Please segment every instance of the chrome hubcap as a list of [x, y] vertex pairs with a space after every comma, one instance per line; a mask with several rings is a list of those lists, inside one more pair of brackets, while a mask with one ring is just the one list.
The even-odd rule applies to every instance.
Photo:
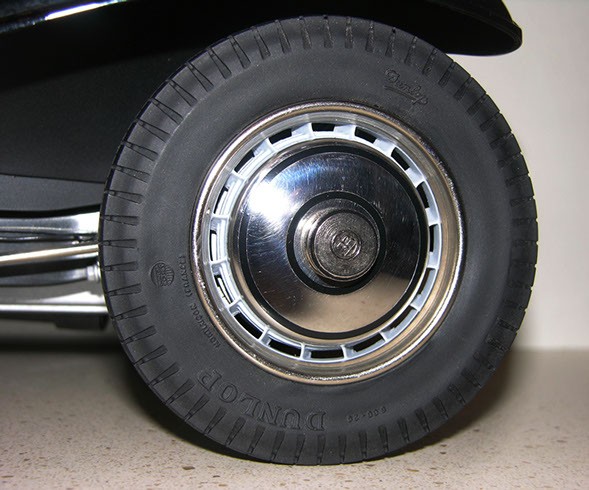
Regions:
[[460, 217], [450, 181], [435, 157], [417, 137], [397, 122], [363, 107], [339, 104], [308, 104], [273, 114], [247, 130], [218, 158], [207, 180], [198, 206], [194, 229], [194, 263], [201, 296], [219, 330], [242, 354], [274, 373], [313, 383], [345, 382], [372, 375], [403, 360], [425, 342], [437, 327], [450, 301], [459, 270], [462, 242]]

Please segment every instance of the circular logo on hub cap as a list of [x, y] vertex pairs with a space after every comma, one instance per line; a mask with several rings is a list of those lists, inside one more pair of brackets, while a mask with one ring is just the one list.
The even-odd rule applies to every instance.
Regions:
[[349, 260], [358, 256], [362, 248], [362, 241], [357, 234], [350, 230], [343, 230], [334, 234], [331, 240], [331, 249], [335, 256], [343, 260]]

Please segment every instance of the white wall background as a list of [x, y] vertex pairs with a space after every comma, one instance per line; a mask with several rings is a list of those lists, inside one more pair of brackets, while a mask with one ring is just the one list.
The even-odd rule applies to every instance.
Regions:
[[589, 0], [504, 0], [512, 16], [523, 29], [524, 46], [510, 55], [486, 58], [459, 56], [454, 57], [490, 94], [509, 122], [524, 152], [536, 193], [540, 232], [538, 269], [531, 303], [516, 345], [527, 348], [561, 348], [568, 349], [589, 348], [589, 48]]

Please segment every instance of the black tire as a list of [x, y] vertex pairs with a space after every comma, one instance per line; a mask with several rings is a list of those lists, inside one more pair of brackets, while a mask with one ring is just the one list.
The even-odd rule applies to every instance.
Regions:
[[[314, 17], [271, 23], [229, 37], [189, 61], [167, 80], [144, 108], [124, 139], [108, 180], [101, 216], [100, 249], [103, 284], [109, 310], [125, 350], [145, 382], [172, 411], [201, 433], [231, 449], [259, 459], [291, 464], [336, 464], [374, 458], [401, 449], [439, 427], [468, 403], [488, 380], [511, 345], [523, 318], [535, 273], [537, 228], [532, 186], [518, 145], [500, 111], [474, 79], [443, 53], [407, 33], [364, 20]], [[420, 136], [440, 159], [454, 187], [460, 211], [464, 242], [457, 287], [440, 326], [408, 359], [361, 381], [330, 384], [307, 383], [271, 372], [238, 351], [217, 328], [201, 301], [191, 259], [192, 223], [202, 184], [221, 151], [261, 116], [293, 105], [320, 100], [353, 103], [394, 117]], [[399, 83], [391, 91], [391, 72]]]

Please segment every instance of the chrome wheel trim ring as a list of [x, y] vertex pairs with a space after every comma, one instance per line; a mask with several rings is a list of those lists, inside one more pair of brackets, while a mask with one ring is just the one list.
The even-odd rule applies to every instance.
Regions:
[[[407, 359], [435, 332], [451, 303], [460, 272], [463, 249], [462, 219], [451, 180], [433, 151], [414, 133], [398, 121], [366, 107], [342, 103], [312, 103], [288, 108], [262, 118], [237, 137], [220, 155], [211, 168], [200, 195], [194, 220], [192, 259], [200, 297], [216, 327], [241, 354], [272, 373], [310, 383], [342, 383], [370, 377]], [[338, 332], [337, 338], [313, 335], [314, 329], [297, 331], [270, 312], [272, 305], [260, 305], [244, 276], [248, 265], [247, 248], [239, 245], [240, 226], [254, 201], [252, 189], [261, 188], [270, 173], [291, 157], [299, 165], [303, 151], [335, 147], [345, 153], [358, 150], [387, 165], [400, 183], [413, 189], [410, 198], [417, 203], [416, 212], [425, 222], [425, 231], [421, 232], [421, 247], [426, 247], [423, 264], [416, 269], [409, 288], [394, 306], [394, 314], [381, 316], [381, 322], [367, 329], [351, 328]], [[376, 281], [368, 276], [356, 291], [366, 291]], [[362, 216], [362, 226], [372, 218]], [[332, 301], [335, 295], [324, 294]], [[345, 290], [342, 296], [351, 297]]]

